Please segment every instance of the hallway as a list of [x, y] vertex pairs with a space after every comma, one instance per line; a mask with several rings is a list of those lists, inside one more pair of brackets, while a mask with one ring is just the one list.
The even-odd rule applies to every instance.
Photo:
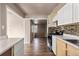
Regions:
[[33, 39], [33, 40], [31, 45], [25, 45], [24, 48], [25, 46], [24, 51], [24, 55], [27, 56], [54, 56], [53, 52], [50, 52], [47, 47], [46, 40], [45, 38], [37, 38]]

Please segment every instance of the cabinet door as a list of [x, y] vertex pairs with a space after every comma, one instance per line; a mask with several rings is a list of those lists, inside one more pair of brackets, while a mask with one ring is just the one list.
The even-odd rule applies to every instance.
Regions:
[[64, 8], [64, 16], [63, 14], [64, 18], [64, 24], [68, 24], [72, 23], [72, 3], [69, 3], [65, 5]]
[[76, 48], [68, 44], [67, 47], [67, 55], [70, 56], [79, 56], [79, 49]]
[[57, 56], [66, 56], [66, 43], [58, 39], [57, 40]]
[[48, 27], [52, 27], [52, 20], [50, 19], [46, 20], [48, 21]]
[[52, 20], [54, 23], [54, 21], [58, 21], [58, 13], [56, 13], [56, 14]]
[[64, 12], [64, 7], [62, 7], [58, 12], [58, 25], [63, 25], [63, 21], [64, 17], [63, 18]]
[[16, 45], [15, 43], [13, 50], [13, 55], [16, 56], [23, 56], [24, 54], [24, 40], [19, 41]]
[[63, 25], [72, 23], [72, 3], [68, 3], [62, 7], [59, 12], [59, 25]]
[[79, 3], [73, 3], [73, 21], [75, 22], [79, 22]]

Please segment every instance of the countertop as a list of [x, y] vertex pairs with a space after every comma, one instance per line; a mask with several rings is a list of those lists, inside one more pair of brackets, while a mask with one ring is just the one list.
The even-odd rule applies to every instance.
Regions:
[[68, 34], [64, 34], [62, 35], [52, 35], [57, 37], [55, 38], [58, 38], [68, 44], [73, 46], [74, 47], [79, 49], [79, 36], [72, 35]]
[[6, 39], [0, 39], [0, 56], [2, 54], [12, 47], [21, 40], [24, 40], [21, 38], [10, 38]]

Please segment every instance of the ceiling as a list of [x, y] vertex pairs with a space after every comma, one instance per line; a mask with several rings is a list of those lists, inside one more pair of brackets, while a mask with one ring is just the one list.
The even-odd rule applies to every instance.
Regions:
[[[45, 20], [32, 20], [32, 24], [36, 24], [35, 25], [39, 24], [40, 26], [40, 24], [43, 25], [47, 24], [47, 21]], [[37, 22], [36, 23], [36, 21], [37, 21]]]
[[20, 4], [16, 4], [26, 13], [26, 16], [30, 16], [37, 15], [35, 16], [39, 15], [44, 16], [48, 16], [52, 11], [58, 4], [59, 3], [18, 3]]

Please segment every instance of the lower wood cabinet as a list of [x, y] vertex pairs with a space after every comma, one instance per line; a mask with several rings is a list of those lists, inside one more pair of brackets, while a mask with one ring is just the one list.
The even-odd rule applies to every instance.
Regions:
[[66, 56], [66, 43], [61, 40], [57, 39], [57, 43], [56, 41], [57, 45], [57, 56]]
[[57, 39], [56, 40], [56, 49], [57, 47], [56, 51], [56, 55], [59, 56], [79, 56], [79, 49], [63, 41], [64, 40], [59, 38]]
[[76, 48], [68, 44], [67, 45], [67, 55], [70, 56], [79, 56], [79, 49]]

